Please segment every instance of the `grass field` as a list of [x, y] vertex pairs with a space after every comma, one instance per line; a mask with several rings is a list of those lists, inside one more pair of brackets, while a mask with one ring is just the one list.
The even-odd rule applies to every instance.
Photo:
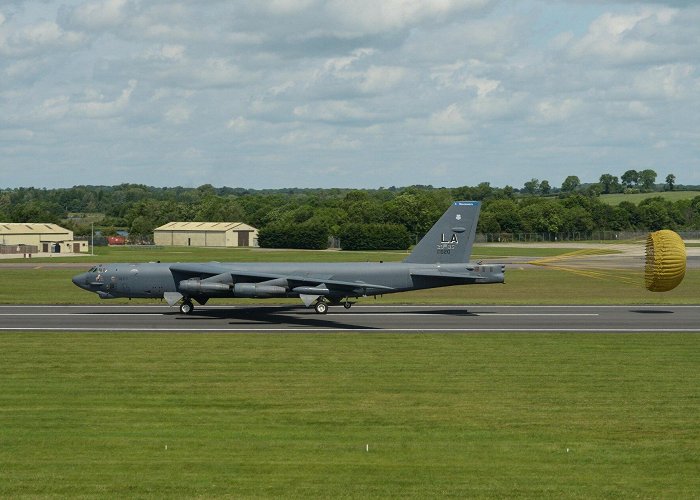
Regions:
[[[87, 264], [102, 262], [147, 262], [151, 261], [172, 262], [190, 261], [199, 262], [215, 261], [226, 262], [255, 262], [259, 261], [282, 262], [311, 262], [315, 261], [328, 262], [400, 261], [408, 255], [409, 251], [374, 251], [370, 252], [326, 250], [284, 250], [252, 248], [156, 247], [135, 246], [131, 247], [95, 247], [95, 255], [83, 255], [76, 257], [47, 257], [27, 259], [0, 259], [0, 270], [2, 263], [29, 262], [36, 263], [63, 262], [72, 263], [83, 262]], [[471, 259], [488, 258], [496, 258], [508, 256], [542, 257], [559, 255], [571, 251], [571, 248], [540, 248], [518, 247], [507, 248], [492, 246], [480, 246], [476, 245]]]
[[[98, 497], [103, 498], [207, 497], [420, 498], [433, 497], [486, 498], [693, 498], [700, 488], [700, 336], [692, 334], [356, 334], [126, 334], [13, 332], [0, 334], [0, 498]], [[654, 294], [643, 289], [640, 269], [636, 288], [613, 279], [589, 279], [556, 270], [522, 269], [515, 265], [507, 268], [505, 285], [455, 287], [393, 295], [361, 303], [514, 304], [700, 304], [700, 270], [689, 270], [683, 283], [670, 293]], [[103, 301], [70, 283], [77, 270], [40, 266], [30, 269], [0, 268], [0, 303], [123, 303], [127, 300]], [[298, 252], [295, 259], [285, 252], [248, 253], [250, 260], [350, 260], [401, 260], [402, 253]], [[184, 255], [181, 260], [246, 260], [242, 258], [216, 258], [204, 252]], [[120, 249], [97, 260], [160, 260], [120, 258], [132, 250]], [[529, 247], [533, 257], [551, 255]], [[271, 302], [232, 300], [231, 304]], [[505, 249], [490, 247], [496, 256]]]
[[674, 201], [693, 198], [700, 195], [700, 191], [666, 191], [662, 192], [643, 193], [629, 194], [606, 194], [600, 196], [601, 201], [610, 205], [617, 205], [624, 200], [636, 204], [645, 199], [659, 196], [670, 201]]
[[0, 335], [0, 498], [76, 496], [108, 498], [181, 497], [316, 497], [331, 498], [394, 497], [591, 498], [595, 497], [692, 498], [700, 492], [700, 336], [678, 334], [648, 335], [496, 334], [485, 335], [341, 334], [317, 335], [128, 335], [16, 333]]

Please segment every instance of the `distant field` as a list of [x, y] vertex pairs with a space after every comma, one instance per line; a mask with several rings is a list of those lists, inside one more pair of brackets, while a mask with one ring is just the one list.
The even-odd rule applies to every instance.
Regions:
[[[201, 262], [213, 261], [250, 262], [266, 261], [275, 262], [357, 262], [400, 261], [408, 255], [410, 251], [376, 251], [370, 252], [326, 250], [284, 250], [253, 248], [228, 248], [174, 247], [152, 247], [134, 246], [124, 247], [114, 246], [112, 247], [95, 247], [95, 255], [82, 255], [78, 257], [55, 257], [31, 258], [32, 263], [63, 262], [104, 263], [109, 262], [148, 262], [152, 261], [171, 262], [182, 262], [186, 261]], [[482, 258], [494, 258], [508, 256], [542, 257], [558, 255], [572, 251], [568, 248], [526, 248], [518, 247], [508, 248], [476, 245], [471, 260]], [[21, 259], [0, 259], [0, 270], [3, 263], [8, 263], [29, 260]]]
[[211, 498], [437, 498], [694, 498], [700, 490], [700, 398], [700, 336], [689, 334], [450, 334], [316, 334], [264, 335], [141, 334], [60, 334], [6, 333], [0, 336], [0, 498]]
[[617, 205], [624, 200], [636, 204], [645, 199], [659, 196], [671, 201], [675, 201], [685, 199], [691, 199], [697, 196], [700, 196], [700, 191], [669, 191], [665, 192], [642, 193], [634, 194], [608, 194], [599, 196], [602, 201], [610, 205]]

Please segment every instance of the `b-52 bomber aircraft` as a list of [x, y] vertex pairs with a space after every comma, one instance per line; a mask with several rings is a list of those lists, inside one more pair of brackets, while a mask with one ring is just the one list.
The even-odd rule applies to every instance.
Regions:
[[203, 305], [211, 298], [268, 298], [299, 297], [307, 307], [313, 306], [317, 313], [326, 314], [329, 305], [341, 305], [349, 309], [354, 300], [361, 297], [455, 285], [504, 283], [505, 266], [474, 264], [468, 262], [474, 240], [481, 202], [471, 201], [458, 201], [453, 203], [437, 222], [402, 262], [384, 263], [355, 262], [347, 263], [240, 263], [231, 262], [187, 263], [120, 263], [99, 265], [82, 274], [73, 277], [72, 281], [81, 288], [95, 293], [104, 299], [124, 297], [133, 298], [164, 298], [171, 307], [180, 302], [180, 313], [191, 314], [194, 309], [193, 300]]

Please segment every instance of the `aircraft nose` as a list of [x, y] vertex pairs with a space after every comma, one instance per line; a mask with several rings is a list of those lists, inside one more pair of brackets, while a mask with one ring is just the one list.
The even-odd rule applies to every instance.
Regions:
[[85, 288], [86, 276], [87, 273], [83, 273], [78, 275], [77, 275], [72, 278], [72, 282], [77, 286], [81, 288]]

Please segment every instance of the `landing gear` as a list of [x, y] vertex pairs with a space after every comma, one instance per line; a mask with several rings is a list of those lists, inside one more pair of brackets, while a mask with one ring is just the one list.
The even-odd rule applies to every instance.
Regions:
[[180, 308], [180, 312], [187, 315], [191, 314], [194, 311], [194, 307], [192, 302], [188, 299], [186, 299], [181, 303]]
[[328, 310], [328, 306], [325, 302], [321, 301], [320, 301], [315, 304], [314, 308], [317, 314], [326, 314]]
[[352, 303], [348, 301], [347, 301], [343, 303], [344, 308], [346, 309], [350, 309], [352, 305]]

